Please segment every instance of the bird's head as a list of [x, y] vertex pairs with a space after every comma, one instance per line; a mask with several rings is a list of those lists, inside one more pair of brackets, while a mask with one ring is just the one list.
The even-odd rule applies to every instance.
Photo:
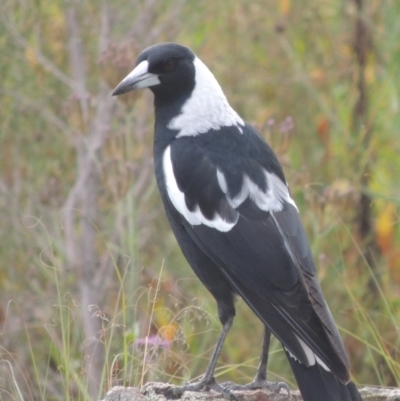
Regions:
[[240, 132], [244, 122], [230, 106], [220, 86], [212, 73], [200, 59], [187, 47], [173, 43], [161, 43], [145, 49], [139, 56], [136, 62], [136, 66], [133, 70], [113, 91], [113, 95], [120, 95], [141, 88], [150, 88], [155, 96], [156, 121], [158, 115], [162, 115], [164, 119], [160, 118], [168, 129], [176, 131], [178, 136], [195, 136], [213, 130], [217, 130], [225, 126], [237, 126]]
[[195, 58], [195, 54], [187, 47], [173, 43], [160, 43], [152, 46], [144, 50], [138, 57], [136, 61], [136, 66], [118, 85], [114, 90], [112, 96], [120, 95], [140, 88], [149, 88], [156, 94], [178, 94], [184, 91], [190, 92], [193, 88], [195, 83], [195, 74], [193, 62]]

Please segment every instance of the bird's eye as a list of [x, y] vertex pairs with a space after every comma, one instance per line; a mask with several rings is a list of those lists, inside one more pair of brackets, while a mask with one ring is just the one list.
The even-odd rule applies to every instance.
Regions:
[[162, 62], [162, 68], [164, 72], [168, 72], [173, 70], [175, 67], [177, 63], [177, 60], [174, 58], [168, 58]]

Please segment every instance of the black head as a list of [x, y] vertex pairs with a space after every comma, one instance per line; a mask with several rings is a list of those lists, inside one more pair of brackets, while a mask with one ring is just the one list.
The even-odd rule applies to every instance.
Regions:
[[149, 87], [154, 92], [156, 96], [164, 96], [173, 97], [192, 90], [195, 83], [195, 71], [193, 62], [195, 58], [195, 54], [187, 47], [173, 43], [161, 43], [150, 47], [144, 50], [139, 56], [136, 61], [136, 66], [132, 72], [125, 78], [121, 82], [115, 89], [112, 94], [113, 96], [123, 94], [132, 91], [136, 89]]

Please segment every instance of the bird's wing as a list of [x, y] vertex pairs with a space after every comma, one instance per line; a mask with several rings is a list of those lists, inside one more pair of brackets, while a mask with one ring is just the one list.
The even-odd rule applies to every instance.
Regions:
[[[181, 138], [173, 142], [165, 151], [163, 157], [163, 169], [169, 201], [182, 217], [181, 223], [198, 246], [218, 267], [245, 301], [283, 344], [292, 356], [308, 366], [318, 363], [325, 368], [331, 370], [343, 381], [349, 380], [349, 363], [339, 334], [317, 280], [315, 268], [308, 242], [295, 205], [291, 198], [279, 164], [269, 147], [252, 132], [245, 132], [229, 139], [214, 133], [211, 146], [207, 142], [206, 133], [200, 141], [195, 138]], [[236, 138], [239, 145], [231, 148]], [[225, 153], [223, 147], [231, 147]]]

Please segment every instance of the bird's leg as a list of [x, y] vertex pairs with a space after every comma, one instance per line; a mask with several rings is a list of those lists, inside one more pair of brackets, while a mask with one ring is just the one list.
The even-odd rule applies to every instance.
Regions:
[[240, 385], [230, 382], [222, 384], [226, 389], [233, 390], [251, 390], [263, 388], [269, 389], [271, 391], [276, 392], [280, 392], [281, 389], [285, 389], [290, 395], [290, 390], [288, 385], [283, 382], [267, 382], [267, 371], [268, 355], [270, 343], [271, 333], [269, 329], [265, 325], [264, 327], [263, 340], [259, 364], [256, 375], [252, 382], [244, 385]]
[[233, 316], [228, 318], [226, 322], [224, 323], [209, 363], [205, 373], [202, 378], [198, 381], [191, 384], [187, 383], [181, 386], [174, 387], [173, 390], [174, 395], [180, 396], [186, 391], [191, 391], [198, 392], [212, 389], [213, 390], [220, 393], [226, 398], [232, 400], [239, 401], [237, 397], [228, 389], [221, 387], [216, 381], [214, 377], [214, 373], [216, 365], [224, 343], [228, 333], [232, 325], [233, 321]]
[[256, 375], [253, 381], [254, 382], [260, 383], [266, 381], [267, 376], [267, 372], [268, 354], [270, 345], [271, 333], [268, 328], [264, 325], [263, 340], [261, 350], [259, 365], [257, 371]]

